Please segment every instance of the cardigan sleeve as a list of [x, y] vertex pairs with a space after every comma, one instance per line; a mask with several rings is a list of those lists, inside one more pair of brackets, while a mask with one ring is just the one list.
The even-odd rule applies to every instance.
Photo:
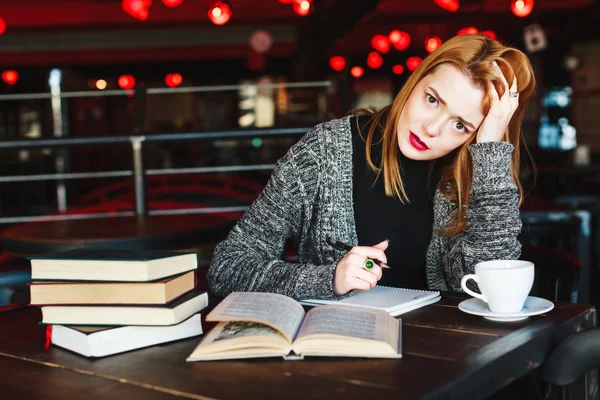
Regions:
[[521, 245], [517, 239], [522, 227], [519, 211], [519, 193], [511, 175], [511, 154], [514, 148], [512, 144], [504, 142], [488, 142], [468, 146], [473, 162], [473, 179], [470, 196], [470, 201], [466, 215], [467, 222], [464, 231], [454, 237], [444, 237], [435, 231], [449, 220], [449, 214], [456, 206], [438, 192], [436, 196], [436, 224], [428, 252], [428, 282], [430, 287], [442, 290], [462, 291], [460, 283], [463, 276], [474, 272], [474, 267], [478, 262], [496, 259], [518, 259], [521, 251]]
[[317, 126], [305, 135], [278, 161], [266, 187], [229, 234], [227, 238], [216, 246], [208, 273], [208, 281], [210, 289], [216, 296], [225, 296], [234, 291], [251, 291], [280, 293], [297, 299], [308, 298], [335, 298], [333, 291], [333, 280], [336, 264], [318, 265], [307, 263], [289, 263], [281, 260], [286, 240], [292, 237], [297, 243], [310, 219], [315, 197], [321, 178], [320, 163], [323, 143], [319, 139], [320, 128]]

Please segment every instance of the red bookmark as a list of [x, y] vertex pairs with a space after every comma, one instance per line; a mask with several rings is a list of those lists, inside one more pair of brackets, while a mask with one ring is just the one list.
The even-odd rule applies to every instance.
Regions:
[[52, 325], [48, 325], [46, 326], [45, 337], [45, 341], [44, 348], [45, 350], [49, 349], [50, 345], [51, 345], [52, 329]]

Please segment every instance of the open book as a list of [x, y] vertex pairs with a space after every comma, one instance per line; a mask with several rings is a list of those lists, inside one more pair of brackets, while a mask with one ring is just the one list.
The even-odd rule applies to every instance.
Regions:
[[284, 295], [269, 293], [246, 293], [234, 292], [228, 296], [208, 314], [206, 320], [219, 322], [203, 339], [186, 360], [193, 361], [282, 356], [286, 359], [300, 359], [306, 356], [333, 356], [379, 358], [401, 358], [401, 321], [394, 318], [384, 311], [344, 306], [328, 305], [316, 307], [305, 313], [300, 303], [293, 299]]
[[338, 300], [303, 299], [300, 304], [312, 306], [322, 304], [331, 304], [344, 305], [384, 310], [393, 316], [397, 316], [413, 310], [439, 301], [441, 298], [439, 291], [433, 291], [397, 288], [378, 285], [367, 291], [355, 290], [351, 296]]

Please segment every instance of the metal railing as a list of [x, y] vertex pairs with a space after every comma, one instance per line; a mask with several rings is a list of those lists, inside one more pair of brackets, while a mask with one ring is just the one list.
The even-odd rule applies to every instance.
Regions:
[[[132, 177], [134, 185], [135, 210], [129, 211], [68, 215], [64, 214], [54, 215], [20, 216], [0, 218], [0, 224], [72, 219], [99, 218], [119, 216], [155, 214], [208, 213], [244, 211], [247, 207], [209, 207], [197, 209], [148, 210], [146, 196], [146, 175], [163, 175], [201, 173], [262, 171], [274, 169], [274, 164], [245, 165], [234, 165], [188, 168], [144, 169], [144, 145], [148, 143], [181, 141], [237, 139], [249, 137], [268, 137], [302, 135], [311, 128], [260, 129], [185, 133], [162, 133], [158, 134], [83, 138], [64, 137], [54, 131], [55, 138], [43, 139], [16, 140], [0, 142], [0, 149], [62, 148], [95, 145], [107, 145], [130, 144], [132, 152], [133, 170], [93, 172], [66, 173], [8, 176], [0, 176], [0, 183], [42, 181], [54, 181], [62, 185], [64, 181], [69, 180], [117, 177]], [[317, 81], [313, 82], [242, 84], [234, 85], [202, 86], [171, 88], [142, 88], [138, 93], [143, 96], [157, 94], [200, 93], [238, 91], [251, 87], [259, 90], [285, 88], [324, 88], [329, 95], [333, 84], [329, 81]], [[120, 96], [136, 94], [136, 89], [126, 90], [82, 91], [73, 92], [43, 93], [0, 95], [0, 101], [46, 99], [55, 101], [58, 95], [59, 100], [66, 98]], [[53, 115], [55, 124], [62, 119], [62, 115]]]
[[[288, 89], [301, 88], [316, 88], [320, 87], [328, 89], [332, 89], [332, 83], [329, 81], [311, 81], [309, 82], [283, 83], [238, 84], [231, 85], [197, 86], [170, 88], [151, 88], [145, 89], [145, 94], [149, 95], [158, 94], [195, 93], [222, 92], [238, 91], [251, 86], [261, 90], [284, 88]], [[132, 95], [136, 93], [135, 89], [129, 90], [99, 90], [66, 92], [61, 92], [60, 98], [100, 97]], [[29, 94], [22, 94], [0, 95], [0, 101], [25, 100], [36, 100], [51, 99], [53, 95], [50, 93], [31, 93]]]
[[144, 143], [201, 140], [224, 140], [249, 137], [270, 137], [303, 135], [311, 128], [285, 128], [283, 129], [260, 129], [208, 132], [180, 133], [166, 133], [150, 135], [139, 135], [93, 138], [66, 138], [21, 140], [0, 142], [0, 149], [60, 148], [93, 145], [113, 145], [127, 143], [131, 145], [133, 166], [132, 170], [74, 173], [41, 174], [33, 175], [7, 176], [0, 176], [0, 183], [38, 181], [55, 181], [113, 177], [132, 177], [134, 186], [135, 210], [112, 213], [93, 213], [73, 215], [39, 216], [24, 216], [0, 218], [0, 224], [72, 219], [95, 218], [151, 214], [156, 215], [190, 213], [209, 213], [243, 211], [248, 207], [210, 207], [199, 209], [154, 210], [148, 213], [146, 195], [146, 175], [162, 175], [223, 172], [239, 172], [273, 170], [275, 164], [269, 164], [216, 166], [210, 167], [176, 168], [153, 169], [145, 170], [144, 165]]

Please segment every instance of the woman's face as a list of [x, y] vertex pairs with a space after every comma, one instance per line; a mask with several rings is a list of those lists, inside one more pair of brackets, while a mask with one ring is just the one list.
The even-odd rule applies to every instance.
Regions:
[[422, 79], [415, 87], [410, 95], [400, 116], [397, 131], [400, 151], [407, 157], [414, 160], [433, 160], [444, 156], [460, 146], [477, 130], [484, 118], [481, 110], [484, 93], [482, 89], [475, 87], [468, 77], [451, 65], [441, 65], [436, 71]]

